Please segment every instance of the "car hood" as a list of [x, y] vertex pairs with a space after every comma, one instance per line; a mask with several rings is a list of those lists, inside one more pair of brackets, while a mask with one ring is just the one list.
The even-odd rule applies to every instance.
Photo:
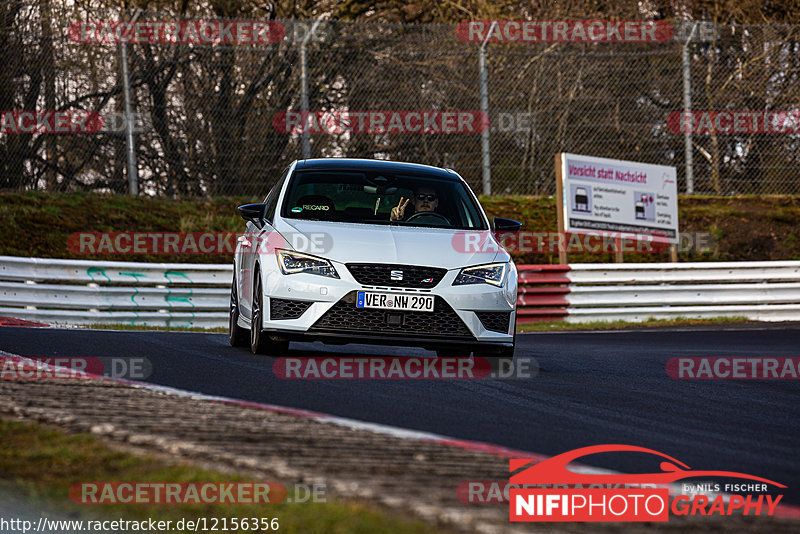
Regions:
[[338, 262], [413, 264], [452, 269], [497, 261], [507, 261], [511, 258], [506, 251], [500, 247], [490, 231], [472, 231], [390, 225], [382, 225], [279, 219], [274, 227], [294, 250], [326, 258]]

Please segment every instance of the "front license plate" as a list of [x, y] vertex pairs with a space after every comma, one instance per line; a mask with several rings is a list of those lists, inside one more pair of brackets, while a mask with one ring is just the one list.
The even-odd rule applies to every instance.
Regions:
[[430, 295], [413, 295], [386, 293], [380, 293], [360, 291], [357, 294], [356, 308], [367, 308], [388, 309], [404, 311], [415, 311], [434, 312], [434, 296]]

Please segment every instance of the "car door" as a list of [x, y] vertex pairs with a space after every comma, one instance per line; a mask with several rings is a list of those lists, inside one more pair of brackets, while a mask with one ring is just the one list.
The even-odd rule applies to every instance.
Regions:
[[237, 289], [240, 312], [243, 316], [249, 318], [251, 317], [252, 289], [252, 274], [254, 250], [253, 244], [253, 237], [258, 229], [256, 225], [251, 222], [247, 222], [244, 233], [237, 238], [236, 257], [237, 273]]
[[260, 227], [251, 222], [247, 223], [245, 233], [238, 238], [237, 248], [239, 271], [241, 275], [238, 279], [238, 285], [240, 308], [244, 316], [250, 318], [252, 310], [252, 302], [254, 283], [254, 269], [258, 254], [260, 245], [274, 230], [272, 225], [281, 190], [291, 167], [286, 168], [264, 201], [266, 205], [264, 217], [264, 224]]

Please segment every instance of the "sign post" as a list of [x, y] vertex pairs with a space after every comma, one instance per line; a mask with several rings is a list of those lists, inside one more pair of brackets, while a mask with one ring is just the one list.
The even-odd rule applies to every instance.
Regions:
[[[564, 177], [562, 173], [564, 167], [562, 161], [564, 153], [557, 153], [555, 157], [557, 212], [557, 231], [560, 236], [565, 236], [566, 231], [565, 226], [566, 223], [561, 200], [563, 196], [563, 189]], [[558, 249], [559, 264], [564, 265], [568, 263], [566, 247], [559, 245]]]
[[[665, 166], [563, 153], [558, 153], [555, 158], [558, 231], [562, 234], [601, 235], [614, 241], [615, 260], [621, 262], [623, 258], [622, 242], [635, 240], [638, 250], [649, 249], [652, 242], [673, 247], [679, 242], [677, 181], [675, 167]], [[567, 263], [566, 250], [559, 250], [559, 263]]]

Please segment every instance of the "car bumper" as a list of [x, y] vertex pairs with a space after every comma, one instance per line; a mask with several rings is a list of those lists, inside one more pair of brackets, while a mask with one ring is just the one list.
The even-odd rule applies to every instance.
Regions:
[[[278, 269], [274, 255], [262, 257], [263, 262], [275, 262], [261, 267], [265, 313], [262, 330], [294, 340], [319, 340], [335, 343], [360, 342], [431, 347], [473, 345], [478, 342], [482, 347], [511, 347], [516, 317], [516, 268], [509, 269], [508, 279], [502, 288], [486, 284], [454, 286], [452, 284], [460, 269], [449, 270], [433, 289], [390, 288], [364, 285], [355, 280], [344, 264], [333, 263], [340, 277], [336, 279], [303, 273], [284, 276]], [[355, 307], [356, 291], [401, 292], [406, 295], [432, 295], [436, 298], [434, 312], [365, 309]]]

